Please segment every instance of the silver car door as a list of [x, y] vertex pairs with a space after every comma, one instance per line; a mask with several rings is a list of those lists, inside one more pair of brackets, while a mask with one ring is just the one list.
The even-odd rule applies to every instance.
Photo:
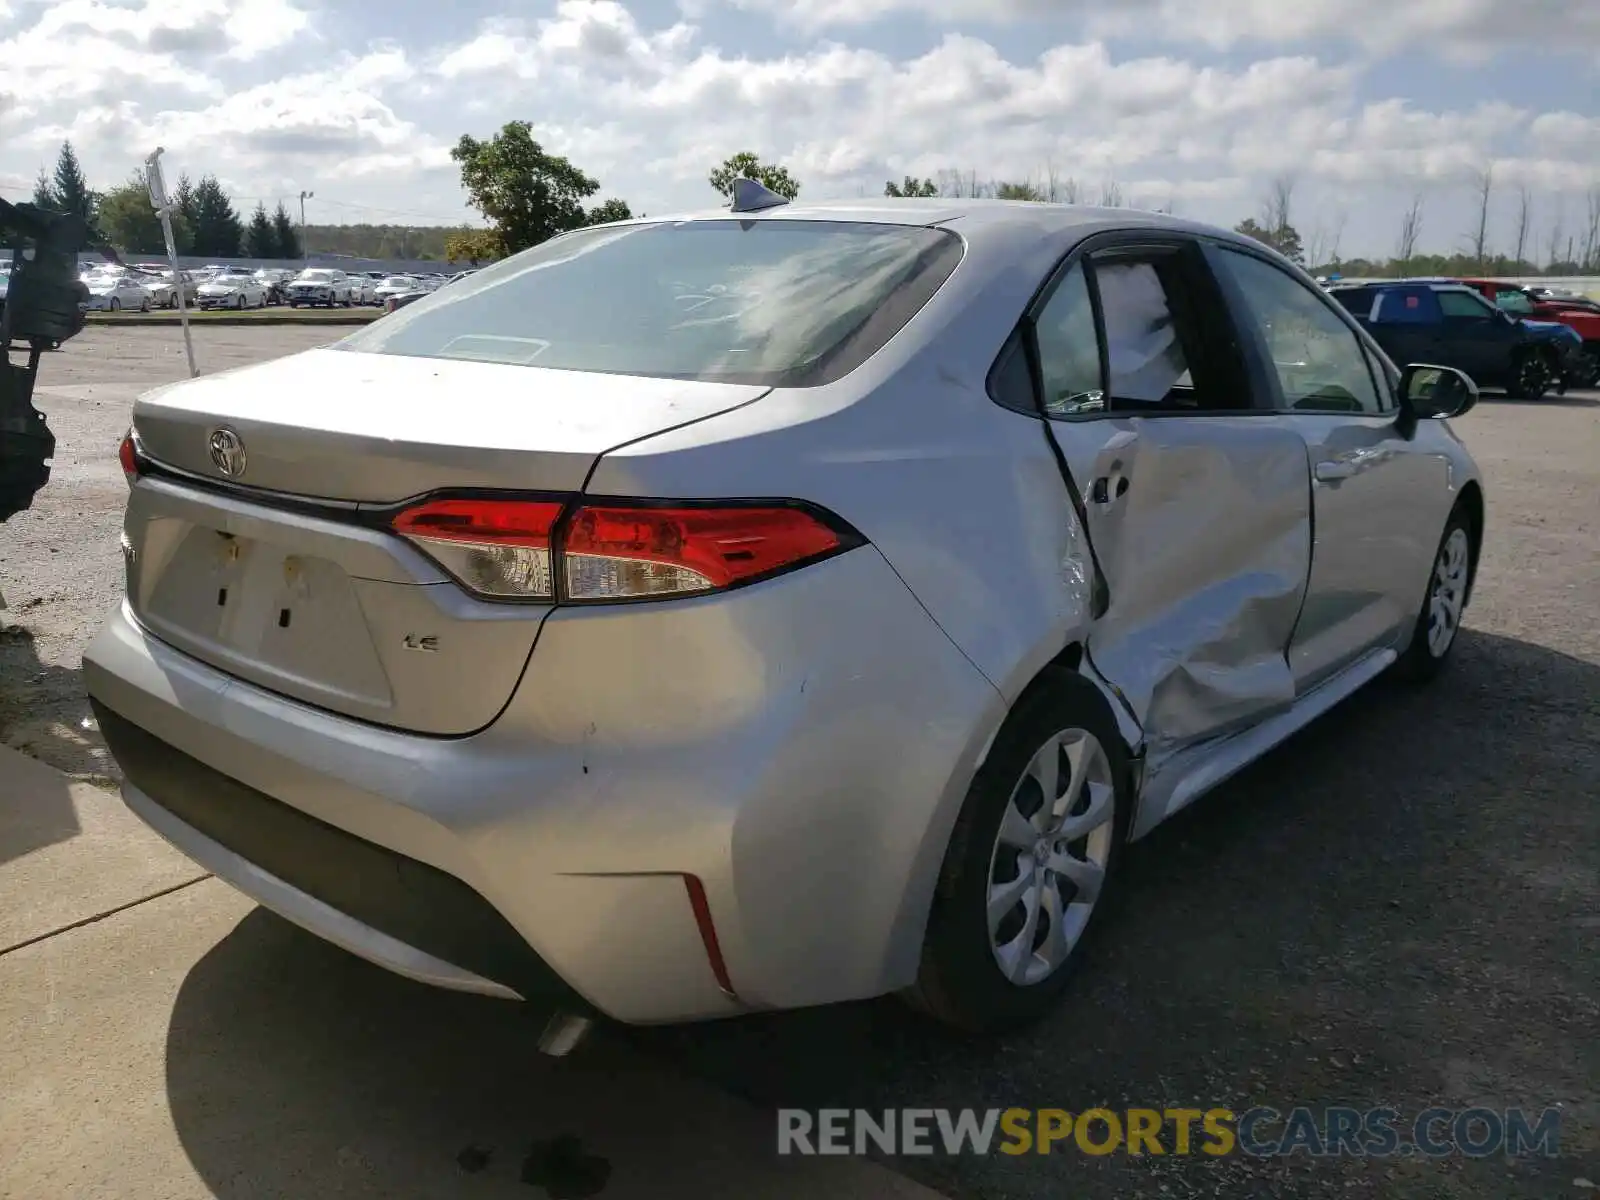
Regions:
[[1184, 238], [1156, 242], [1142, 236], [1137, 243], [1097, 240], [1086, 257], [1065, 266], [1026, 322], [1034, 384], [1075, 490], [1100, 574], [1104, 607], [1090, 628], [1086, 650], [1095, 668], [1120, 691], [1145, 732], [1147, 771], [1186, 747], [1247, 727], [1289, 706], [1296, 694], [1285, 654], [1303, 598], [1311, 552], [1308, 471], [1303, 442], [1276, 414], [1255, 410], [1250, 382], [1219, 316], [1222, 306], [1198, 245]]
[[1240, 248], [1217, 246], [1208, 251], [1224, 287], [1248, 310], [1277, 408], [1305, 445], [1311, 472], [1315, 537], [1306, 602], [1290, 644], [1289, 659], [1300, 692], [1308, 690], [1376, 649], [1399, 646], [1416, 620], [1451, 497], [1448, 458], [1425, 450], [1399, 421], [1390, 379], [1342, 308], [1277, 264]]

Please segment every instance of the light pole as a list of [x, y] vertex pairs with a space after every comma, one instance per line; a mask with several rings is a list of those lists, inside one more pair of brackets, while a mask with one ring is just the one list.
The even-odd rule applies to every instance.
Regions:
[[303, 190], [299, 193], [301, 225], [302, 257], [303, 266], [308, 260], [309, 255], [306, 234], [305, 200], [314, 197], [314, 192]]

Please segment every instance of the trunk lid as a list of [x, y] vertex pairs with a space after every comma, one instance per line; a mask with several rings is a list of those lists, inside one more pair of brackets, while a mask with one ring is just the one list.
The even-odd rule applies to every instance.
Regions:
[[[445, 487], [578, 491], [598, 456], [623, 444], [731, 409], [764, 395], [764, 387], [552, 370], [528, 366], [318, 349], [269, 362], [174, 384], [143, 396], [134, 406], [133, 425], [148, 457], [203, 478], [309, 498], [384, 504]], [[244, 467], [229, 476], [210, 455], [210, 436], [218, 428], [228, 428], [244, 444]]]
[[[133, 422], [143, 453], [156, 463], [240, 490], [221, 491], [160, 475], [142, 477], [132, 489], [124, 527], [128, 601], [139, 622], [168, 643], [231, 675], [321, 708], [399, 728], [440, 735], [470, 734], [493, 720], [514, 690], [549, 605], [496, 603], [473, 598], [408, 542], [371, 524], [366, 511], [446, 487], [577, 493], [605, 450], [757, 400], [767, 388], [586, 374], [507, 365], [320, 350], [162, 388], [136, 403]], [[244, 447], [243, 468], [228, 476], [211, 456], [211, 434], [229, 429]], [[285, 506], [253, 489], [326, 503], [317, 513]]]

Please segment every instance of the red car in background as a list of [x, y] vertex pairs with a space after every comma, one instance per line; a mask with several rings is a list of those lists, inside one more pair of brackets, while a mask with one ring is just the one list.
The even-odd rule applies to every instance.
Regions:
[[1515, 317], [1558, 322], [1574, 329], [1583, 338], [1583, 355], [1575, 376], [1567, 379], [1572, 386], [1591, 387], [1600, 379], [1600, 304], [1582, 298], [1541, 295], [1525, 285], [1487, 279], [1465, 278], [1458, 281], [1476, 290], [1497, 307]]

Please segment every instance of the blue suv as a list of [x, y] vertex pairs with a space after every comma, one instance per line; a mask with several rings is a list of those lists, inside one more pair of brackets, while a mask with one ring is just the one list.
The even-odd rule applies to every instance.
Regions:
[[1564, 379], [1583, 350], [1582, 337], [1561, 323], [1519, 319], [1491, 304], [1472, 287], [1450, 281], [1406, 280], [1333, 286], [1328, 293], [1357, 318], [1394, 362], [1422, 362], [1453, 367], [1468, 374], [1480, 386], [1502, 389], [1519, 399], [1537, 400], [1553, 388], [1564, 391]]

